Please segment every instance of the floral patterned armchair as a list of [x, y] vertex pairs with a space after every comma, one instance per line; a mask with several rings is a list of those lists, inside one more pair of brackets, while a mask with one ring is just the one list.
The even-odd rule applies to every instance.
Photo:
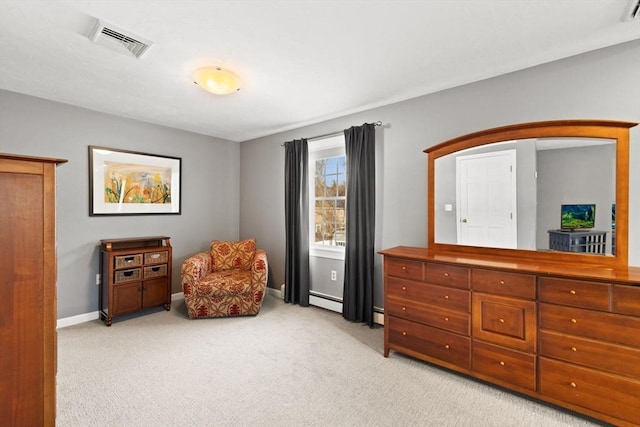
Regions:
[[265, 250], [256, 249], [255, 240], [250, 239], [236, 242], [212, 241], [210, 252], [201, 252], [186, 259], [182, 264], [181, 277], [187, 311], [190, 318], [224, 317], [231, 316], [258, 315], [264, 296], [267, 282], [268, 264]]

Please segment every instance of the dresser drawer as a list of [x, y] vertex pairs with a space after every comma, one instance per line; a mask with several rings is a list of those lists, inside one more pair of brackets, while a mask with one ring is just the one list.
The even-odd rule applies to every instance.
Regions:
[[613, 285], [613, 311], [617, 313], [638, 316], [640, 316], [640, 286], [635, 286]]
[[540, 357], [539, 364], [539, 392], [545, 395], [602, 413], [612, 415], [635, 424], [640, 424], [640, 411], [638, 407], [638, 396], [640, 396], [640, 380], [627, 379], [614, 375], [604, 373]]
[[158, 265], [148, 266], [143, 268], [143, 278], [146, 279], [158, 277], [162, 277], [167, 275], [167, 264], [162, 264]]
[[494, 294], [531, 299], [535, 299], [536, 294], [535, 283], [535, 276], [526, 274], [505, 272], [493, 270], [473, 269], [471, 274], [472, 290]]
[[514, 385], [535, 391], [536, 385], [536, 360], [535, 355], [509, 349], [473, 340], [473, 345], [472, 362], [473, 370], [480, 373]]
[[389, 332], [389, 343], [393, 346], [419, 353], [468, 369], [470, 368], [470, 354], [471, 342], [470, 338], [462, 336], [435, 328], [391, 316], [387, 317]]
[[401, 277], [403, 278], [421, 281], [423, 277], [422, 275], [423, 263], [419, 261], [415, 261], [396, 258], [385, 257], [385, 273], [390, 276]]
[[470, 331], [470, 317], [468, 313], [443, 309], [437, 307], [429, 306], [408, 300], [402, 300], [390, 298], [386, 301], [385, 310], [390, 315], [418, 322], [465, 335], [469, 335]]
[[466, 313], [470, 313], [471, 295], [470, 291], [441, 286], [432, 285], [423, 283], [421, 289], [421, 295], [420, 302], [441, 308], [459, 311]]
[[610, 310], [610, 284], [575, 280], [545, 277], [538, 278], [538, 297], [540, 301], [577, 307], [606, 311]]
[[144, 263], [147, 264], [153, 264], [166, 263], [168, 259], [168, 251], [158, 251], [156, 252], [148, 252], [144, 254]]
[[441, 285], [463, 289], [469, 289], [469, 273], [470, 269], [466, 267], [456, 266], [447, 264], [431, 263], [427, 263], [425, 270], [425, 281], [431, 284]]
[[430, 286], [422, 282], [418, 282], [409, 280], [405, 280], [394, 277], [387, 277], [385, 281], [385, 294], [389, 297], [394, 297], [400, 299], [406, 300], [421, 301], [430, 295]]
[[640, 379], [640, 350], [629, 347], [576, 337], [571, 335], [561, 334], [548, 331], [540, 331], [538, 354], [553, 358], [626, 376], [630, 376]]
[[491, 295], [473, 292], [472, 299], [472, 337], [503, 346], [525, 351], [535, 351], [536, 345], [536, 305], [534, 301]]
[[540, 303], [539, 308], [539, 328], [570, 334], [575, 336], [595, 339], [640, 348], [640, 318], [614, 314]]
[[143, 254], [128, 254], [126, 255], [118, 256], [114, 256], [114, 268], [117, 269], [135, 267], [143, 265]]

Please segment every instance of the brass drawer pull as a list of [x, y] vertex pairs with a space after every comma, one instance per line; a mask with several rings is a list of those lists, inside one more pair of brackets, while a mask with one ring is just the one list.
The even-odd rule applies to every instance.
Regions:
[[406, 289], [406, 286], [402, 286], [402, 290], [405, 291], [406, 291], [407, 287]]
[[449, 318], [448, 317], [444, 317], [444, 320], [448, 322], [449, 320]]
[[499, 283], [500, 285], [504, 285], [505, 283], [505, 281], [504, 280], [500, 280]]
[[407, 334], [406, 330], [405, 332], [404, 330], [402, 333], [403, 336], [406, 336]]
[[573, 352], [577, 352], [577, 348], [575, 347], [571, 347], [571, 351]]
[[405, 271], [407, 270], [407, 267], [406, 266], [402, 266], [402, 270]]
[[450, 276], [448, 272], [445, 272], [444, 275], [445, 277], [449, 277]]
[[576, 388], [577, 386], [578, 385], [574, 382], [571, 382], [570, 385], [571, 387]]
[[571, 323], [576, 324], [577, 322], [577, 320], [573, 318], [571, 319]]
[[501, 323], [505, 323], [505, 320], [502, 318], [500, 318], [499, 321]]
[[404, 305], [402, 308], [402, 311], [406, 311], [406, 307]]
[[572, 289], [571, 291], [570, 289], [570, 294], [572, 295], [576, 295], [576, 291]]
[[445, 349], [450, 349], [450, 345], [447, 344], [443, 347], [445, 347]]
[[447, 295], [444, 296], [445, 299], [449, 299], [449, 296]]
[[500, 361], [499, 363], [501, 366], [505, 366], [505, 365], [504, 361]]

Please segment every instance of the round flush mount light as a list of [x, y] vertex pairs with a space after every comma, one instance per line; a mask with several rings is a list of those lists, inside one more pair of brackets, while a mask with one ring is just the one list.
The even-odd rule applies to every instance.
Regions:
[[240, 90], [240, 86], [241, 82], [238, 76], [231, 72], [218, 67], [204, 67], [195, 71], [193, 75], [194, 83], [200, 86], [204, 90], [217, 95], [223, 95], [232, 93]]

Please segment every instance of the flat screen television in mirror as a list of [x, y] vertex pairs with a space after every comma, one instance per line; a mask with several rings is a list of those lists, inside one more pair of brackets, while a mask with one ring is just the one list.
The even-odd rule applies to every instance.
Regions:
[[596, 204], [563, 204], [561, 207], [561, 230], [571, 231], [588, 229], [592, 229], [595, 224], [595, 220]]

